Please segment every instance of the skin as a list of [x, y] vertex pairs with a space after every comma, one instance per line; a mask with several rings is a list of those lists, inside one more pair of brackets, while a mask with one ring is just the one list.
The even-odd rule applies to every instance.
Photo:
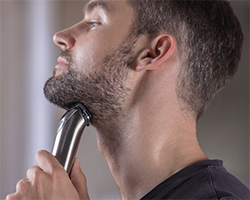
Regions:
[[[100, 151], [105, 157], [109, 165], [111, 172], [120, 188], [123, 199], [140, 199], [157, 185], [178, 171], [191, 164], [207, 159], [199, 146], [196, 136], [196, 118], [187, 112], [183, 112], [183, 107], [176, 95], [176, 82], [179, 70], [179, 60], [176, 39], [171, 35], [162, 33], [153, 35], [144, 35], [139, 37], [134, 45], [132, 56], [133, 61], [128, 72], [128, 76], [123, 82], [124, 86], [130, 89], [123, 101], [119, 115], [105, 123], [96, 123], [97, 138]], [[104, 1], [113, 9], [112, 13], [107, 12], [100, 7], [96, 7], [90, 12], [86, 12], [85, 19], [72, 27], [55, 34], [54, 41], [63, 51], [70, 51], [75, 64], [71, 66], [85, 74], [100, 70], [99, 63], [111, 52], [123, 43], [128, 36], [132, 22], [133, 11], [124, 0], [119, 1]], [[8, 195], [6, 199], [89, 199], [85, 177], [79, 165], [79, 161], [75, 161], [70, 179], [62, 167], [50, 153], [45, 151], [39, 151], [36, 156], [37, 165], [27, 170], [27, 178], [18, 182], [16, 193]], [[68, 73], [70, 67], [60, 62], [53, 72], [55, 77]], [[83, 31], [88, 22], [94, 19], [102, 22], [101, 26], [92, 27], [90, 31]], [[88, 68], [83, 66], [94, 66]]]

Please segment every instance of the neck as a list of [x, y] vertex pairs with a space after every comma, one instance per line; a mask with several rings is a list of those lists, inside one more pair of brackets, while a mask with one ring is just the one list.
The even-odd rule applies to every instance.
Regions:
[[[131, 85], [132, 91], [123, 108], [124, 112], [119, 114], [116, 118], [97, 128], [99, 149], [106, 159], [109, 165], [112, 174], [121, 191], [122, 199], [140, 199], [156, 186], [169, 177], [185, 167], [197, 162], [207, 159], [200, 148], [196, 136], [196, 120], [191, 116], [184, 115], [175, 93], [174, 79], [176, 75], [167, 72], [168, 77], [160, 79], [153, 73], [161, 73], [160, 72], [145, 72], [145, 74], [135, 75]], [[167, 85], [168, 87], [161, 87]]]
[[[112, 173], [121, 191], [122, 197], [124, 199], [140, 199], [157, 185], [178, 171], [191, 164], [207, 159], [199, 147], [196, 136], [196, 122], [193, 120], [172, 114], [173, 113], [178, 113], [174, 111], [171, 112], [163, 113], [162, 109], [150, 108], [148, 106], [137, 109], [131, 109], [130, 115], [123, 116], [122, 119], [116, 119], [116, 124], [109, 128], [111, 129], [102, 127], [102, 131], [98, 135], [98, 143], [101, 151], [107, 160]], [[149, 116], [142, 113], [146, 111], [152, 115]], [[118, 124], [123, 124], [123, 128], [118, 128]], [[169, 116], [167, 119], [159, 116]], [[106, 138], [102, 136], [106, 134]]]

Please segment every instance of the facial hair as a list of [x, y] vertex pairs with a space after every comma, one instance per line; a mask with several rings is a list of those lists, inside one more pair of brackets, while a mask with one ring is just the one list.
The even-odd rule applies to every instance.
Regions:
[[[106, 56], [100, 63], [93, 66], [83, 66], [73, 67], [75, 64], [69, 52], [63, 52], [61, 55], [69, 61], [70, 66], [67, 72], [60, 75], [51, 77], [46, 83], [44, 87], [44, 92], [45, 96], [50, 102], [59, 106], [60, 107], [67, 109], [75, 104], [75, 103], [80, 102], [84, 104], [90, 112], [92, 116], [92, 124], [95, 125], [101, 124], [105, 121], [117, 118], [122, 112], [125, 99], [131, 89], [124, 84], [128, 77], [131, 64], [133, 59], [132, 54], [133, 42], [130, 38], [130, 41], [123, 42], [113, 53]], [[85, 68], [88, 67], [95, 70], [85, 74], [78, 69]]]

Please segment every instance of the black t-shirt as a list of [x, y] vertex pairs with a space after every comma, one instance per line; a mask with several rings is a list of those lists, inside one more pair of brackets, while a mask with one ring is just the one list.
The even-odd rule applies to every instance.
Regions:
[[148, 199], [250, 199], [250, 193], [249, 189], [236, 178], [228, 172], [223, 166], [222, 161], [218, 160], [209, 160], [205, 161], [202, 161], [187, 167], [179, 171], [157, 186], [141, 199]]

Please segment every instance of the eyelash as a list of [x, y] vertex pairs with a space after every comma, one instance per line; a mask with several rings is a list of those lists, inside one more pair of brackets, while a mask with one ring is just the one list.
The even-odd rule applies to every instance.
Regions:
[[97, 25], [101, 25], [101, 23], [100, 22], [88, 22], [88, 25], [94, 28], [95, 27], [99, 26]]

